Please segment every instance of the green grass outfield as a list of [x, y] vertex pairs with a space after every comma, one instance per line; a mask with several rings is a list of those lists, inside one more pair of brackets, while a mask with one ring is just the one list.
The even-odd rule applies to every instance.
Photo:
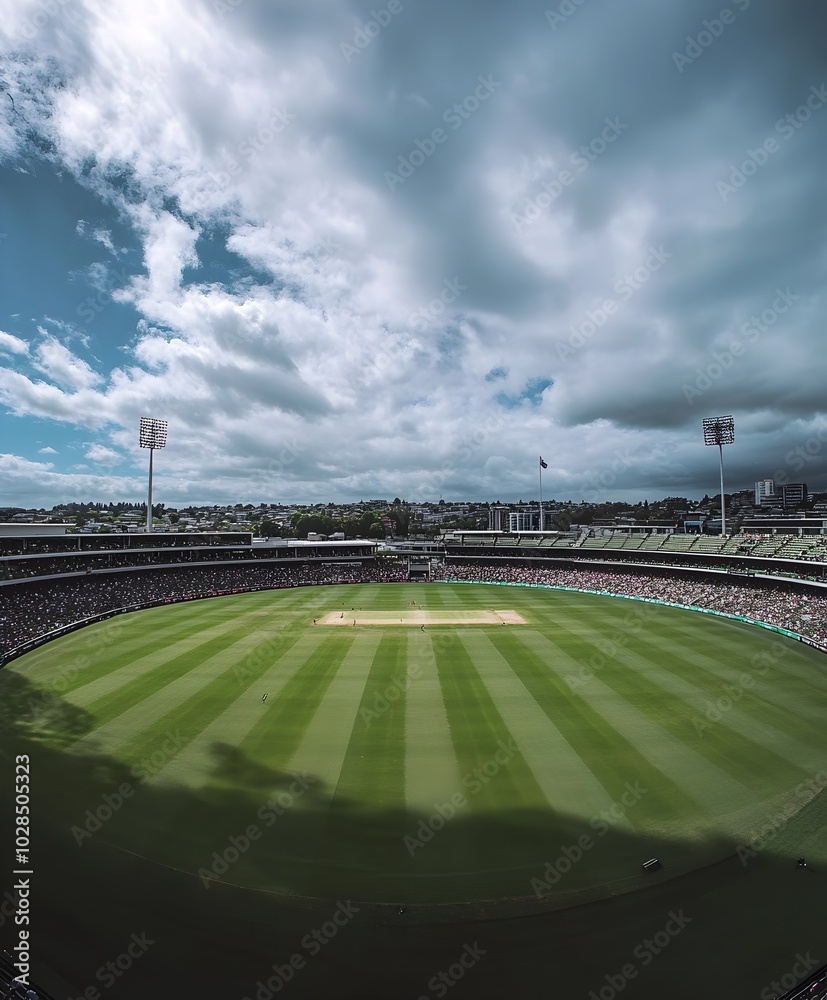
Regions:
[[[594, 905], [639, 922], [646, 894], [678, 892], [728, 871], [739, 882], [773, 858], [801, 852], [827, 865], [816, 796], [827, 779], [827, 678], [823, 655], [795, 641], [734, 621], [634, 601], [519, 587], [413, 584], [302, 588], [179, 604], [113, 619], [44, 646], [0, 671], [0, 701], [5, 709], [1, 747], [33, 757], [34, 818], [49, 849], [94, 870], [157, 886], [157, 919], [190, 894], [211, 902], [231, 892], [321, 914], [337, 900], [352, 899], [415, 926], [513, 915], [566, 914], [575, 926]], [[411, 600], [435, 612], [509, 608], [525, 618], [527, 625], [322, 627], [311, 623], [326, 613], [353, 609], [405, 613]], [[656, 854], [665, 866], [657, 875], [642, 875], [640, 862]]]

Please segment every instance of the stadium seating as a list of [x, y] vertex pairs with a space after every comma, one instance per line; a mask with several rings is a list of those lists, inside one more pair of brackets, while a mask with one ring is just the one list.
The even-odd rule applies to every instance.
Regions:
[[662, 547], [662, 551], [675, 551], [686, 552], [693, 548], [698, 541], [703, 536], [691, 534], [682, 534], [674, 533], [668, 536], [667, 540]]

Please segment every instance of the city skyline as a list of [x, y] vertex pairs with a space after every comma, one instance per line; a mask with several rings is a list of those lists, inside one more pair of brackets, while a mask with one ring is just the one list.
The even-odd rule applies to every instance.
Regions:
[[375, 5], [329, 0], [324, 18], [295, 0], [271, 8], [239, 0], [151, 2], [112, 9], [97, 0], [23, 0], [6, 11], [0, 111], [0, 506], [47, 507], [83, 496], [139, 502], [146, 497], [148, 455], [138, 447], [141, 417], [167, 420], [168, 444], [155, 458], [154, 498], [170, 507], [207, 503], [316, 502], [386, 495], [436, 503], [441, 495], [493, 501], [536, 495], [538, 455], [546, 462], [542, 493], [590, 502], [717, 494], [718, 456], [703, 446], [702, 418], [732, 413], [736, 438], [725, 454], [725, 493], [752, 488], [762, 478], [827, 490], [827, 404], [822, 339], [827, 79], [820, 42], [827, 18], [816, 0], [765, 8], [754, 2], [613, 5], [607, 0], [504, 8], [493, 3], [395, 0]]

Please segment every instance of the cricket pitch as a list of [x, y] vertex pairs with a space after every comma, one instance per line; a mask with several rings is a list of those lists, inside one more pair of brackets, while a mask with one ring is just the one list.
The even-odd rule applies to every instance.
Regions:
[[469, 625], [526, 625], [527, 621], [519, 614], [512, 610], [428, 610], [417, 608], [409, 608], [395, 611], [376, 611], [369, 609], [354, 609], [329, 612], [316, 620], [316, 624], [333, 626], [374, 625], [390, 626]]

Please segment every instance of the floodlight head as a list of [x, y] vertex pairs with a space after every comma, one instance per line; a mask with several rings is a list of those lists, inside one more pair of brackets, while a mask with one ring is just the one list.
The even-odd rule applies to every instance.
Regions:
[[704, 441], [705, 445], [718, 445], [730, 444], [734, 442], [734, 421], [731, 415], [717, 417], [703, 418], [703, 425]]
[[167, 435], [167, 421], [154, 418], [142, 417], [140, 420], [140, 429], [139, 442], [141, 448], [159, 449], [165, 447]]

